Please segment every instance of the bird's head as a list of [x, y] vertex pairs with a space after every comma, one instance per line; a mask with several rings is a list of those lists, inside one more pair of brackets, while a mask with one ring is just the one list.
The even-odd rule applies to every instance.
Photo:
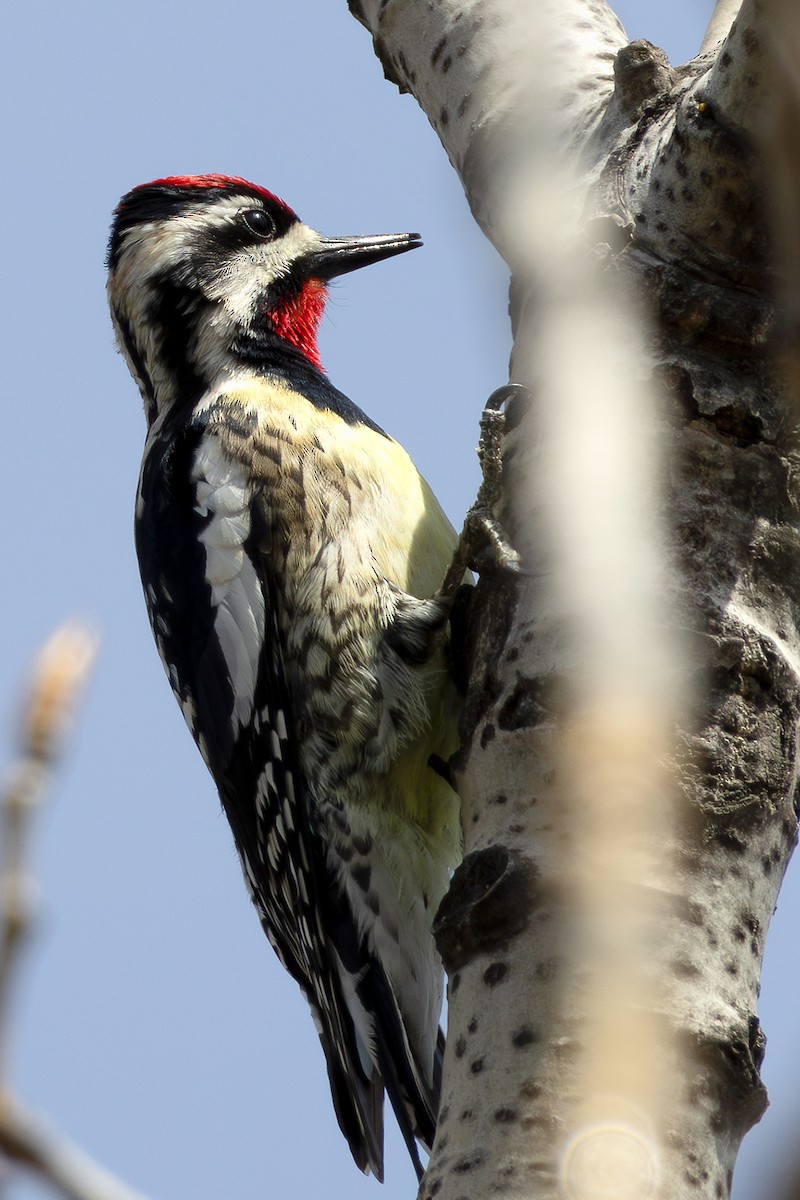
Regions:
[[123, 197], [115, 211], [107, 254], [109, 302], [119, 344], [144, 397], [149, 420], [177, 402], [190, 401], [217, 380], [241, 368], [242, 363], [284, 352], [320, 369], [316, 337], [329, 279], [421, 245], [418, 234], [407, 234], [327, 238], [305, 225], [285, 203], [269, 192], [242, 179], [216, 175], [165, 178], [137, 187]]

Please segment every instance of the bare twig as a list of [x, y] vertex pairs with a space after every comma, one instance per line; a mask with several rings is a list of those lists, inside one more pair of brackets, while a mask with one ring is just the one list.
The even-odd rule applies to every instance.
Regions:
[[97, 648], [97, 637], [83, 626], [73, 622], [60, 628], [45, 645], [34, 664], [28, 695], [23, 709], [21, 750], [0, 801], [3, 843], [0, 885], [0, 1065], [3, 1069], [0, 1086], [0, 1150], [7, 1160], [30, 1169], [71, 1200], [144, 1200], [112, 1176], [57, 1131], [47, 1126], [40, 1118], [22, 1108], [8, 1090], [5, 1071], [9, 1033], [9, 1001], [14, 972], [31, 925], [29, 896], [32, 889], [26, 873], [32, 818], [40, 806]]
[[97, 639], [86, 627], [70, 622], [61, 627], [44, 646], [34, 664], [27, 698], [23, 710], [20, 756], [12, 771], [0, 800], [2, 827], [2, 857], [0, 871], [0, 1080], [6, 1079], [10, 989], [20, 949], [30, 928], [30, 882], [26, 875], [27, 849], [33, 815], [40, 806], [56, 760], [96, 651]]

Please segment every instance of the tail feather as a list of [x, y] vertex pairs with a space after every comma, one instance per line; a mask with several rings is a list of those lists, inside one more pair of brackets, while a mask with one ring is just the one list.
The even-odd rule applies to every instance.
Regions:
[[377, 1075], [367, 1080], [358, 1062], [342, 1053], [342, 1044], [320, 1033], [320, 1038], [324, 1052], [334, 1108], [340, 1129], [347, 1142], [356, 1165], [366, 1174], [373, 1173], [379, 1182], [383, 1182], [383, 1083]]
[[[441, 1070], [444, 1036], [439, 1029], [434, 1062], [427, 1068], [419, 1063], [411, 1047], [395, 994], [380, 962], [359, 946], [361, 967], [349, 977], [355, 988], [337, 989], [336, 1003], [325, 1005], [319, 1026], [336, 1117], [358, 1167], [366, 1173], [372, 1172], [380, 1182], [383, 1178], [383, 1108], [384, 1090], [388, 1096], [418, 1178], [424, 1174], [417, 1145], [418, 1140], [429, 1153], [435, 1133], [441, 1086]], [[365, 1018], [371, 1029], [368, 1049], [372, 1071], [364, 1070], [364, 1055], [359, 1053]], [[342, 1003], [346, 991], [351, 991], [351, 1003]], [[340, 960], [341, 970], [349, 968]]]
[[[320, 870], [317, 884], [320, 896], [316, 916], [322, 938], [319, 944], [320, 956], [312, 979], [300, 982], [312, 1007], [325, 1056], [333, 1103], [338, 1122], [358, 1168], [383, 1180], [383, 1099], [387, 1093], [418, 1177], [423, 1175], [417, 1140], [429, 1151], [434, 1139], [441, 1086], [441, 1054], [444, 1040], [440, 1029], [433, 1062], [421, 1062], [409, 1039], [396, 993], [379, 956], [370, 949], [366, 933], [359, 931], [346, 893], [326, 862], [327, 871]], [[322, 854], [315, 858], [318, 871], [324, 861]]]
[[435, 1134], [441, 1087], [441, 1052], [445, 1038], [439, 1029], [435, 1060], [429, 1067], [419, 1062], [410, 1044], [395, 994], [383, 968], [373, 959], [360, 992], [362, 999], [369, 1002], [375, 1021], [377, 1059], [385, 1087], [417, 1174], [421, 1178], [422, 1170], [416, 1144], [417, 1139], [430, 1152]]

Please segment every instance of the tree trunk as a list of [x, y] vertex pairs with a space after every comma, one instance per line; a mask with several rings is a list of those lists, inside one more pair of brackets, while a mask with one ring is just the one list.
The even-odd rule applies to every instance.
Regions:
[[[794, 247], [797, 217], [791, 90], [766, 92], [765, 79], [796, 79], [800, 63], [791, 4], [720, 0], [700, 57], [676, 71], [649, 42], [631, 43], [603, 0], [350, 0], [351, 11], [369, 29], [386, 75], [421, 103], [462, 181], [474, 216], [512, 268], [513, 374], [533, 395], [530, 408], [516, 400], [507, 414], [502, 520], [523, 558], [523, 571], [485, 570], [471, 604], [464, 647], [469, 677], [459, 764], [465, 857], [438, 917], [438, 935], [449, 976], [449, 1028], [442, 1110], [422, 1197], [725, 1197], [741, 1138], [766, 1107], [759, 1071], [764, 1042], [755, 1011], [764, 939], [796, 835], [795, 788], [800, 672], [800, 547], [794, 474], [793, 325], [780, 345], [773, 316], [773, 245]], [[784, 313], [795, 313], [793, 278], [784, 288]], [[776, 196], [766, 188], [767, 162], [781, 185]]]

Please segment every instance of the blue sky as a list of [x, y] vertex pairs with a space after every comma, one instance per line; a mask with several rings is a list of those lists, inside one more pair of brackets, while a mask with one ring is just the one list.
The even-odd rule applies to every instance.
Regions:
[[[324, 233], [422, 231], [426, 249], [348, 277], [335, 287], [321, 336], [322, 359], [334, 382], [406, 445], [457, 525], [478, 484], [473, 449], [482, 399], [505, 379], [509, 346], [503, 266], [472, 222], [455, 175], [416, 104], [384, 82], [368, 36], [340, 2], [237, 0], [227, 7], [134, 0], [122, 5], [31, 3], [6, 16], [4, 262], [9, 309], [2, 326], [5, 393], [2, 556], [6, 566], [0, 613], [7, 634], [0, 677], [0, 742], [7, 760], [17, 687], [29, 657], [54, 626], [71, 614], [87, 616], [103, 633], [103, 647], [80, 725], [51, 804], [39, 823], [35, 865], [42, 893], [40, 927], [16, 999], [13, 1078], [23, 1099], [43, 1110], [93, 1154], [155, 1200], [263, 1200], [267, 1196], [400, 1199], [414, 1195], [413, 1173], [390, 1121], [385, 1189], [357, 1173], [334, 1121], [317, 1038], [301, 997], [270, 952], [247, 901], [226, 823], [164, 678], [147, 627], [132, 543], [133, 499], [144, 433], [140, 401], [114, 346], [105, 307], [103, 257], [111, 208], [129, 186], [165, 174], [214, 171], [243, 175], [273, 189]], [[770, 1041], [765, 1072], [775, 1105], [744, 1150], [737, 1196], [764, 1195], [786, 1147], [796, 1144], [796, 1095], [800, 1064], [793, 1011], [798, 978], [791, 923], [800, 906], [797, 884], [784, 892], [770, 941], [761, 1013]], [[628, 0], [618, 9], [629, 33], [662, 44], [677, 64], [696, 50], [712, 0]], [[21, 1181], [9, 1189], [10, 1200], [33, 1200], [45, 1192]]]

